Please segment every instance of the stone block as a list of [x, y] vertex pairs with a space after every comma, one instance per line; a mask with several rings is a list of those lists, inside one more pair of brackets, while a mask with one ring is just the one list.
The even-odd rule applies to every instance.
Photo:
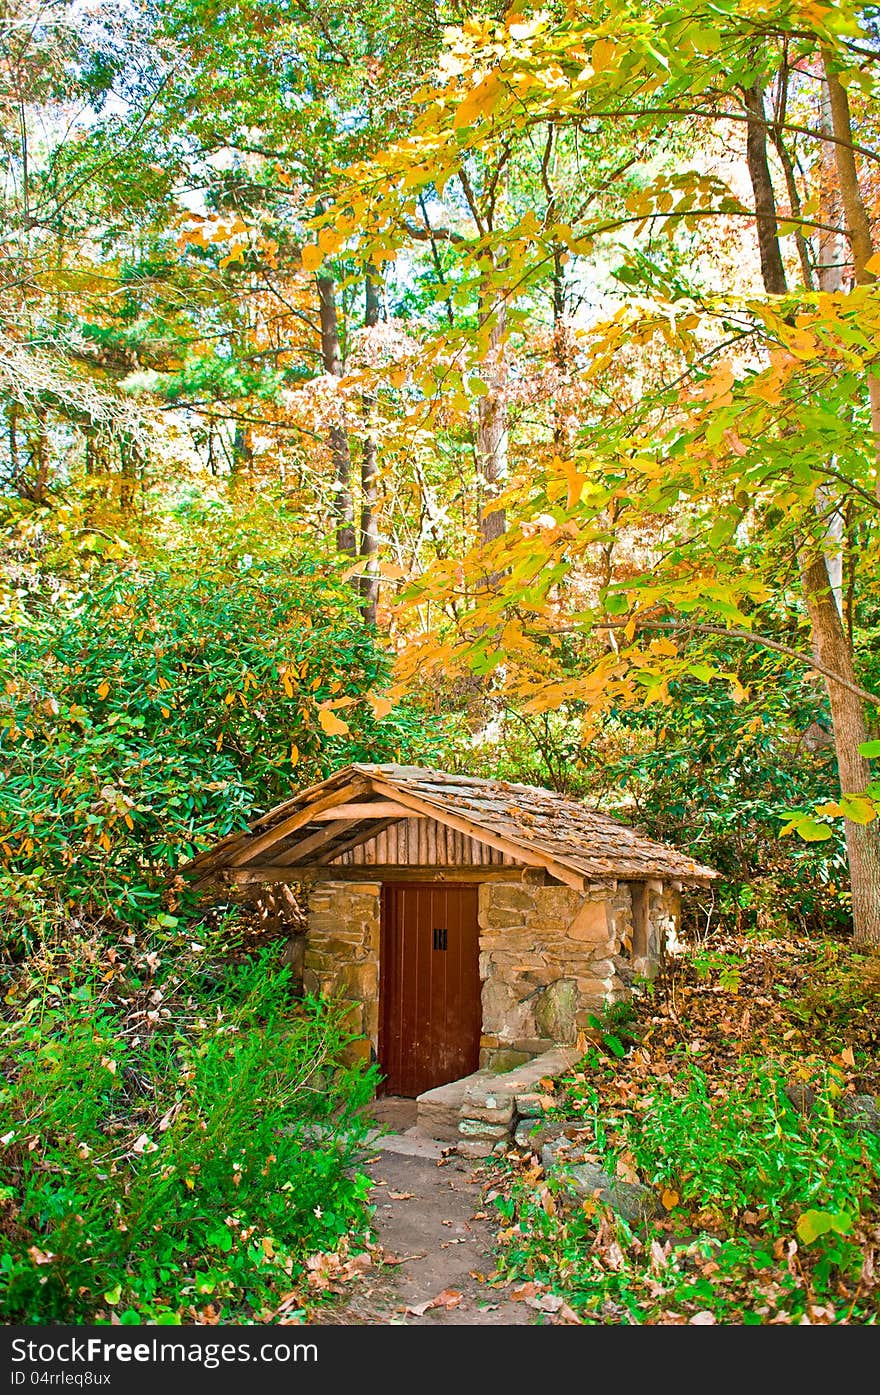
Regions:
[[553, 886], [538, 889], [535, 899], [535, 912], [537, 920], [554, 919], [569, 924], [580, 907], [583, 898], [581, 894], [570, 888]]
[[578, 987], [575, 979], [565, 978], [552, 983], [537, 996], [534, 1011], [535, 1024], [541, 1036], [550, 1038], [553, 1042], [570, 1043], [574, 1041], [576, 1033], [576, 1015], [578, 1004]]
[[556, 1044], [552, 1038], [522, 1038], [513, 1040], [510, 1044], [513, 1049], [524, 1054], [530, 1059], [553, 1049]]
[[487, 1096], [485, 1103], [476, 1100], [466, 1099], [462, 1106], [461, 1117], [466, 1117], [473, 1120], [480, 1120], [488, 1124], [503, 1124], [507, 1129], [511, 1127], [515, 1110], [515, 1102], [512, 1096], [507, 1097]]
[[585, 1198], [594, 1197], [598, 1202], [610, 1206], [627, 1221], [632, 1224], [642, 1223], [652, 1218], [657, 1212], [657, 1203], [650, 1189], [638, 1183], [627, 1183], [611, 1177], [598, 1164], [591, 1162], [559, 1164], [551, 1144], [545, 1144], [541, 1150], [542, 1165], [547, 1173], [561, 1176], [571, 1191], [578, 1197]]
[[524, 911], [499, 907], [492, 907], [486, 912], [485, 919], [480, 923], [488, 930], [494, 929], [499, 930], [515, 929], [534, 923], [531, 917]]
[[494, 1123], [468, 1117], [461, 1117], [458, 1126], [460, 1136], [465, 1139], [476, 1138], [494, 1141], [508, 1136], [510, 1132], [509, 1125], [502, 1123]]
[[338, 970], [337, 979], [340, 989], [344, 989], [347, 996], [365, 1001], [376, 999], [378, 995], [378, 965], [373, 961], [367, 961], [362, 963], [344, 964]]
[[494, 1146], [492, 1139], [462, 1139], [458, 1142], [455, 1152], [465, 1158], [477, 1160], [490, 1156], [494, 1150]]
[[608, 907], [606, 901], [585, 901], [567, 927], [567, 936], [577, 940], [596, 942], [604, 942], [608, 935]]
[[511, 908], [532, 912], [535, 905], [535, 897], [533, 893], [522, 888], [517, 884], [495, 883], [491, 889], [489, 904], [492, 908], [502, 907]]
[[487, 1054], [487, 1069], [494, 1073], [503, 1074], [527, 1062], [530, 1058], [527, 1053], [504, 1047], [498, 1047]]
[[521, 1119], [514, 1130], [514, 1141], [518, 1147], [525, 1149], [532, 1148], [537, 1152], [540, 1147], [540, 1138], [533, 1138], [538, 1127], [538, 1121], [534, 1118], [529, 1117]]
[[553, 1104], [553, 1098], [533, 1092], [518, 1093], [515, 1097], [516, 1114], [523, 1120], [535, 1121], [541, 1119]]

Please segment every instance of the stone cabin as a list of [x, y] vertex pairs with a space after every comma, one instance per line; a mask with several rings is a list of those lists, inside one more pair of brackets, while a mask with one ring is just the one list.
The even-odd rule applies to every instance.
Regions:
[[709, 882], [718, 874], [683, 853], [644, 837], [621, 822], [545, 789], [406, 766], [355, 764], [285, 802], [197, 857], [188, 870], [201, 881], [304, 885], [308, 890], [308, 915], [302, 964], [305, 990], [344, 999], [360, 1053], [378, 1061], [387, 1094], [413, 1097], [482, 1069], [505, 1071], [562, 1044], [572, 1044], [601, 1006], [625, 996], [634, 976], [652, 976], [679, 926], [681, 887]]

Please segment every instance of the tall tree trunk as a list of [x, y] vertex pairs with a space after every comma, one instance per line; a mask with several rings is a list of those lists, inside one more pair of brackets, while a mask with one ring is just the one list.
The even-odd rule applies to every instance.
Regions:
[[35, 409], [37, 425], [32, 455], [33, 465], [33, 480], [29, 492], [32, 502], [42, 505], [48, 487], [50, 456], [46, 408], [38, 405]]
[[[351, 486], [351, 457], [343, 407], [341, 421], [330, 426], [328, 434], [328, 443], [335, 474], [333, 510], [336, 521], [336, 542], [338, 551], [352, 556], [356, 555], [354, 508]], [[317, 279], [319, 302], [322, 358], [325, 372], [340, 380], [343, 374], [343, 366], [339, 334], [335, 284], [332, 278], [320, 275]]]
[[[363, 405], [366, 429], [364, 438], [361, 468], [361, 506], [360, 553], [363, 563], [359, 587], [362, 600], [362, 613], [365, 624], [372, 627], [376, 625], [379, 582], [378, 571], [378, 518], [376, 508], [377, 495], [378, 453], [375, 424], [376, 399], [374, 394], [363, 394]], [[369, 330], [378, 324], [380, 310], [375, 273], [370, 269], [365, 277], [365, 327]]]
[[[815, 656], [824, 668], [855, 685], [853, 653], [833, 591], [824, 555], [810, 540], [802, 541], [799, 562], [804, 597], [811, 625]], [[769, 294], [782, 295], [787, 290], [779, 245], [775, 200], [766, 151], [766, 127], [763, 120], [763, 94], [754, 88], [747, 96], [747, 110], [757, 118], [747, 124], [747, 158], [758, 218], [758, 234], [765, 288]], [[880, 945], [880, 818], [864, 826], [845, 819], [845, 837], [851, 886], [854, 942], [861, 945]], [[871, 780], [870, 764], [857, 750], [868, 738], [861, 698], [834, 680], [826, 677], [841, 793], [864, 794]]]
[[488, 391], [479, 399], [476, 446], [477, 468], [484, 484], [484, 506], [480, 520], [480, 530], [483, 543], [489, 544], [506, 532], [505, 510], [491, 507], [491, 499], [497, 494], [499, 485], [506, 479], [508, 462], [508, 430], [507, 407], [504, 396], [507, 374], [504, 346], [506, 326], [506, 304], [494, 289], [483, 294], [480, 304], [481, 316], [488, 318], [490, 325], [488, 352], [483, 364], [483, 374]]
[[17, 429], [19, 410], [19, 404], [12, 399], [7, 410], [8, 438], [8, 445], [10, 461], [10, 481], [15, 487], [20, 472], [20, 468]]
[[[867, 266], [874, 252], [870, 223], [861, 191], [853, 146], [851, 118], [847, 93], [826, 52], [823, 57], [834, 144], [834, 152], [848, 238], [851, 248], [856, 286], [873, 283], [878, 278]], [[880, 380], [875, 373], [868, 373], [868, 391], [875, 454], [880, 465]], [[880, 499], [880, 472], [878, 472], [877, 494]]]
[[[820, 171], [819, 220], [824, 226], [817, 232], [817, 277], [820, 290], [831, 293], [839, 292], [843, 283], [843, 272], [846, 259], [845, 238], [842, 231], [833, 230], [842, 225], [843, 213], [838, 185], [837, 164], [832, 141], [826, 140], [822, 147]], [[826, 137], [833, 135], [831, 108], [827, 81], [822, 81], [820, 96], [821, 100], [820, 129]]]
[[[822, 664], [850, 683], [856, 683], [852, 654], [840, 613], [834, 599], [824, 559], [819, 551], [806, 545], [800, 559], [802, 582], [811, 623], [816, 656]], [[851, 885], [854, 942], [859, 945], [880, 945], [880, 819], [863, 825], [845, 819], [845, 837]], [[831, 679], [826, 679], [829, 698], [841, 791], [845, 793], [864, 793], [871, 780], [870, 764], [857, 748], [869, 739], [861, 699]]]
[[785, 272], [779, 245], [776, 205], [767, 156], [767, 130], [762, 87], [756, 84], [742, 92], [749, 119], [747, 123], [747, 162], [754, 195], [757, 235], [764, 288], [769, 294], [784, 295], [786, 291]]

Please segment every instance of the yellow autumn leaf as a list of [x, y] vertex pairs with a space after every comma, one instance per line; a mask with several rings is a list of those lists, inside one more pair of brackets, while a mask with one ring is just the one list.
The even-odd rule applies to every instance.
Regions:
[[97, 689], [97, 694], [99, 698], [104, 699], [108, 696], [110, 689], [109, 684], [105, 678], [101, 683]]
[[327, 226], [321, 229], [318, 236], [318, 245], [321, 251], [326, 255], [336, 251], [339, 246], [341, 241], [341, 237], [339, 232], [336, 228]]
[[346, 735], [349, 730], [348, 723], [336, 716], [329, 708], [321, 707], [318, 713], [318, 721], [323, 731], [329, 736]]
[[615, 43], [608, 39], [600, 39], [593, 46], [591, 53], [591, 62], [594, 72], [600, 72], [609, 66], [615, 57]]
[[368, 692], [366, 696], [376, 719], [380, 720], [393, 710], [394, 703], [386, 697], [381, 696]]
[[298, 764], [300, 757], [300, 752], [296, 744], [292, 744], [290, 750], [289, 759], [292, 766]]
[[673, 1188], [665, 1188], [661, 1195], [661, 1202], [666, 1210], [670, 1210], [677, 1206], [680, 1200], [679, 1195]]
[[323, 254], [319, 247], [313, 244], [308, 244], [302, 247], [301, 256], [303, 268], [307, 271], [315, 271], [319, 268], [323, 261]]

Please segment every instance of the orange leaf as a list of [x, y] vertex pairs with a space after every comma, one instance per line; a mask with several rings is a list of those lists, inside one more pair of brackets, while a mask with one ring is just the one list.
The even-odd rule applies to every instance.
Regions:
[[321, 707], [318, 713], [318, 720], [322, 729], [328, 736], [345, 735], [349, 730], [348, 723], [336, 716], [329, 708]]
[[380, 720], [386, 716], [393, 710], [394, 703], [387, 698], [368, 692], [366, 696], [376, 719]]
[[323, 254], [319, 247], [312, 244], [308, 244], [302, 247], [301, 256], [303, 268], [307, 271], [315, 271], [319, 268], [323, 261]]

